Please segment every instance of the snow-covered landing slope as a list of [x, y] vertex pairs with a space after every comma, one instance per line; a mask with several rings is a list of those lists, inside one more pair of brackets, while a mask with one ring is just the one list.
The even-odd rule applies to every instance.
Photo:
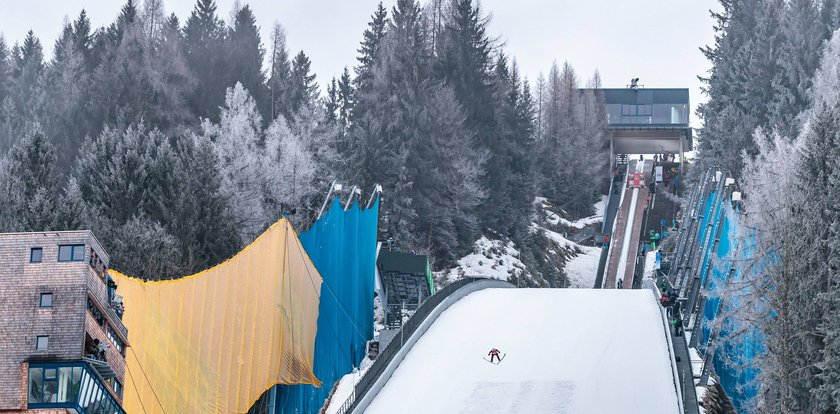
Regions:
[[[661, 317], [650, 290], [529, 289], [487, 289], [469, 295], [446, 310], [413, 347], [388, 382], [365, 412], [369, 414], [390, 413], [532, 413], [675, 413], [679, 410]], [[500, 365], [493, 365], [482, 359], [493, 346], [507, 355]]]

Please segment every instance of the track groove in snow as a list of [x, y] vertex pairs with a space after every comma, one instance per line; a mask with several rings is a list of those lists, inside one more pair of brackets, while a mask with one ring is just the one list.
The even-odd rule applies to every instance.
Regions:
[[[444, 312], [414, 346], [366, 411], [371, 414], [392, 413], [642, 413], [650, 414], [679, 412], [664, 332], [657, 304], [650, 290], [533, 289], [487, 289], [469, 295]], [[482, 359], [493, 346], [508, 354], [500, 365], [492, 365]]]

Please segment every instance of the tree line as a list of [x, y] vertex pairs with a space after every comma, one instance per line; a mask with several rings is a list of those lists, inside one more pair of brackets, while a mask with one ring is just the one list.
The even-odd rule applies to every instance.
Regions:
[[738, 241], [743, 257], [737, 261], [745, 280], [731, 283], [724, 299], [739, 305], [733, 311], [732, 342], [754, 341], [755, 328], [763, 345], [753, 361], [729, 361], [742, 369], [759, 367], [757, 402], [746, 404], [751, 411], [771, 413], [832, 413], [840, 411], [840, 273], [837, 266], [840, 255], [840, 185], [840, 11], [840, 6], [833, 0], [724, 0], [722, 12], [713, 16], [717, 19], [715, 44], [703, 50], [714, 65], [705, 83], [709, 101], [700, 107], [705, 126], [700, 133], [700, 165], [728, 169], [740, 176], [745, 199], [740, 216], [745, 228]]
[[[535, 196], [542, 195], [580, 216], [590, 213], [606, 170], [603, 108], [598, 92], [583, 88], [571, 65], [555, 66], [532, 85], [497, 40], [487, 33], [488, 15], [472, 0], [397, 1], [391, 11], [379, 3], [362, 35], [356, 63], [328, 82], [322, 94], [305, 52], [289, 52], [283, 28], [276, 23], [266, 46], [260, 37], [256, 16], [247, 4], [235, 7], [228, 22], [220, 18], [214, 0], [198, 0], [186, 22], [165, 13], [161, 0], [127, 1], [113, 24], [94, 30], [84, 10], [63, 28], [48, 62], [34, 32], [10, 48], [0, 38], [0, 231], [92, 228], [108, 248], [118, 269], [144, 277], [167, 277], [203, 269], [225, 260], [281, 216], [288, 216], [301, 231], [311, 222], [332, 180], [370, 190], [376, 183], [384, 187], [380, 226], [381, 236], [405, 248], [429, 253], [438, 269], [446, 266], [473, 249], [473, 244], [484, 232], [515, 241], [545, 285], [564, 286], [562, 270], [545, 254], [546, 237], [531, 230]], [[597, 72], [586, 86], [600, 87]]]

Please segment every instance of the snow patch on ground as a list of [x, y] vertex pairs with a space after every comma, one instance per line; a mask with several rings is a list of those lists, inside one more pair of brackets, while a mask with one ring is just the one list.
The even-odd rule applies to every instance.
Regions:
[[457, 267], [445, 272], [439, 272], [438, 275], [450, 281], [472, 276], [489, 277], [502, 280], [508, 280], [511, 275], [519, 275], [526, 271], [526, 267], [519, 259], [519, 252], [511, 241], [506, 243], [499, 240], [492, 240], [483, 235], [474, 245], [474, 252], [458, 260]]
[[594, 286], [601, 252], [601, 248], [586, 246], [578, 246], [584, 252], [567, 261], [565, 271], [570, 283], [569, 287], [576, 288], [593, 288]]
[[645, 255], [645, 260], [643, 277], [646, 279], [654, 279], [655, 271], [656, 255], [656, 251], [648, 251]]
[[[566, 262], [564, 269], [569, 281], [569, 287], [576, 288], [593, 288], [597, 274], [597, 270], [602, 248], [590, 246], [580, 245], [569, 240], [557, 232], [542, 228], [547, 237], [560, 247], [567, 249], [576, 254]], [[572, 222], [564, 219], [557, 220], [565, 225], [579, 229], [586, 226], [602, 222], [608, 197], [604, 195], [594, 206], [596, 215]], [[540, 203], [547, 214], [553, 214], [547, 208], [547, 202], [543, 198]], [[539, 227], [535, 222], [533, 226]]]
[[593, 288], [597, 274], [597, 270], [601, 252], [601, 248], [589, 246], [580, 245], [567, 239], [559, 233], [543, 228], [532, 222], [532, 229], [536, 231], [543, 231], [547, 238], [555, 243], [558, 247], [567, 249], [572, 252], [576, 252], [576, 255], [566, 262], [564, 269], [569, 281], [569, 287], [576, 288]]
[[[597, 215], [574, 221], [570, 221], [553, 212], [554, 208], [544, 197], [537, 197], [535, 203], [542, 214], [536, 216], [544, 218], [544, 222], [532, 222], [530, 230], [534, 232], [542, 232], [551, 242], [545, 254], [559, 255], [561, 262], [557, 265], [562, 265], [563, 256], [567, 258], [564, 269], [569, 281], [569, 287], [578, 288], [592, 288], [596, 277], [601, 249], [576, 243], [557, 231], [566, 228], [579, 229], [602, 221], [607, 198], [603, 196], [594, 206]], [[481, 236], [475, 243], [473, 252], [457, 261], [456, 267], [445, 271], [435, 272], [435, 279], [443, 285], [462, 278], [471, 276], [488, 277], [509, 281], [512, 275], [518, 278], [522, 276], [529, 277], [529, 269], [519, 258], [519, 251], [513, 243]]]
[[[677, 413], [679, 409], [666, 339], [658, 306], [650, 290], [542, 289], [486, 289], [471, 294], [455, 303], [438, 318], [412, 348], [367, 410], [367, 414], [392, 413], [527, 413], [531, 414], [564, 413]], [[507, 355], [499, 365], [491, 364], [482, 359], [493, 346]]]
[[378, 332], [384, 329], [384, 310], [381, 303], [381, 300], [377, 294], [374, 299], [374, 331]]
[[[697, 386], [696, 389], [696, 397], [698, 402], [704, 401], [703, 400], [703, 399], [707, 390], [707, 386]], [[705, 414], [706, 412], [706, 408], [701, 405], [698, 406], [699, 412], [701, 414]]]
[[688, 348], [689, 352], [693, 374], [698, 377], [702, 370], [703, 360], [696, 348]]
[[334, 392], [326, 409], [325, 414], [336, 414], [352, 394], [356, 384], [366, 372], [373, 363], [370, 359], [366, 358], [362, 360], [360, 369], [356, 368], [350, 373], [343, 376], [340, 380], [338, 386]]
[[606, 207], [607, 203], [609, 197], [606, 195], [602, 195], [600, 200], [594, 204], [595, 214], [595, 216], [601, 217], [602, 219], [605, 214]]
[[546, 221], [554, 226], [560, 225], [570, 227], [577, 229], [582, 229], [587, 226], [602, 222], [603, 220], [607, 197], [602, 195], [602, 199], [595, 203], [594, 207], [596, 211], [595, 215], [583, 218], [573, 221], [567, 219], [552, 211], [552, 205], [543, 197], [537, 197], [535, 201], [537, 205], [546, 215]]
[[[716, 381], [712, 375], [708, 379], [708, 385], [696, 385], [695, 389], [698, 403], [704, 400], [706, 392], [708, 392], [709, 388], [714, 386]], [[707, 409], [701, 405], [698, 405], [699, 413], [703, 414], [707, 413]]]
[[561, 234], [545, 228], [541, 227], [536, 223], [532, 223], [532, 231], [541, 231], [552, 241], [558, 246], [562, 248], [573, 248], [579, 245], [567, 239]]

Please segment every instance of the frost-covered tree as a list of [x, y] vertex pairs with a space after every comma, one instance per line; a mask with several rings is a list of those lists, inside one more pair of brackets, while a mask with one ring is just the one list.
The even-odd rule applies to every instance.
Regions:
[[104, 44], [103, 60], [94, 73], [91, 93], [95, 109], [91, 115], [97, 118], [97, 126], [116, 125], [123, 127], [131, 123], [145, 122], [163, 131], [178, 129], [186, 124], [195, 123], [185, 104], [187, 90], [193, 83], [180, 51], [180, 38], [170, 25], [165, 25], [151, 38], [147, 35], [141, 18], [128, 2], [124, 8], [117, 22], [109, 27]]
[[140, 212], [147, 183], [148, 170], [152, 162], [152, 148], [163, 141], [160, 134], [150, 135], [142, 125], [133, 125], [125, 129], [107, 128], [98, 136], [88, 141], [81, 150], [74, 169], [74, 173], [85, 200], [98, 210], [102, 216], [121, 225]]
[[740, 175], [742, 164], [740, 157], [742, 149], [754, 157], [758, 148], [752, 139], [754, 130], [759, 127], [769, 130], [776, 128], [784, 136], [795, 140], [804, 120], [798, 115], [809, 106], [811, 80], [819, 63], [821, 45], [830, 32], [826, 26], [832, 24], [835, 5], [832, 1], [796, 0], [722, 0], [722, 13], [714, 13], [716, 37], [714, 45], [701, 49], [712, 64], [704, 91], [710, 99], [698, 109], [705, 124], [698, 137], [699, 161], [702, 166], [721, 167]]
[[351, 120], [354, 103], [354, 92], [349, 70], [347, 67], [345, 67], [337, 83], [337, 118], [341, 136], [344, 137], [349, 129]]
[[188, 101], [193, 113], [199, 117], [217, 120], [219, 115], [219, 107], [223, 105], [225, 98], [224, 81], [226, 72], [225, 67], [223, 46], [226, 33], [225, 24], [216, 14], [217, 7], [214, 0], [197, 0], [194, 8], [183, 29], [185, 58], [190, 71], [195, 75], [197, 82], [189, 96]]
[[11, 86], [11, 70], [9, 57], [10, 53], [6, 44], [5, 39], [1, 34], [0, 37], [0, 103], [9, 95], [9, 90]]
[[[604, 142], [604, 130], [606, 119], [603, 113], [599, 92], [591, 90], [580, 90], [578, 78], [572, 66], [565, 62], [561, 70], [556, 64], [552, 66], [547, 79], [547, 96], [543, 116], [545, 127], [542, 139], [538, 143], [536, 156], [539, 162], [542, 180], [541, 185], [542, 195], [547, 197], [563, 208], [581, 215], [589, 214], [607, 166], [607, 157]], [[599, 82], [596, 76], [593, 80], [595, 86]]]
[[68, 179], [61, 194], [56, 201], [55, 206], [55, 215], [52, 229], [57, 230], [71, 230], [90, 229], [96, 215], [84, 200], [80, 187], [76, 178], [71, 176]]
[[819, 67], [815, 72], [809, 92], [809, 96], [811, 103], [811, 107], [803, 113], [806, 122], [814, 113], [816, 108], [820, 108], [826, 105], [831, 105], [840, 99], [840, 28], [837, 31], [833, 32], [830, 39], [824, 43]]
[[[700, 49], [713, 66], [707, 77], [701, 78], [705, 82], [704, 91], [709, 99], [697, 109], [704, 122], [703, 129], [699, 131], [698, 144], [698, 160], [700, 165], [728, 169], [738, 176], [742, 167], [741, 151], [755, 156], [756, 148], [752, 138], [755, 129], [766, 118], [768, 102], [772, 102], [772, 93], [766, 93], [771, 86], [772, 75], [775, 71], [779, 30], [779, 13], [772, 1], [756, 0], [729, 0], [720, 2], [724, 9], [719, 13], [712, 13], [715, 23], [715, 43]], [[749, 78], [761, 84], [747, 85]], [[761, 37], [754, 36], [756, 32], [762, 33]], [[752, 69], [758, 70], [757, 74], [750, 73]], [[766, 43], [763, 47], [755, 42]]]
[[274, 120], [280, 113], [288, 117], [291, 113], [288, 101], [290, 95], [288, 91], [290, 87], [291, 71], [291, 65], [287, 48], [285, 31], [279, 23], [276, 22], [272, 30], [271, 41], [271, 48], [270, 73], [268, 81], [268, 88], [270, 92], [271, 114], [271, 120]]
[[16, 107], [22, 116], [31, 118], [35, 113], [39, 91], [39, 83], [45, 67], [44, 62], [43, 50], [39, 40], [30, 29], [21, 46], [15, 45], [12, 50], [12, 79], [13, 84], [12, 95]]
[[[293, 132], [283, 117], [278, 117], [269, 127], [266, 132], [266, 151], [271, 174], [268, 178], [269, 200], [276, 217], [286, 214], [301, 207], [315, 195], [320, 193], [315, 186], [317, 167], [307, 138]], [[293, 217], [296, 221], [304, 215], [300, 214]]]
[[166, 26], [166, 19], [164, 6], [162, 0], [144, 0], [143, 5], [142, 19], [143, 25], [143, 30], [147, 39], [147, 43], [151, 44], [162, 35], [163, 28]]
[[382, 41], [387, 31], [389, 21], [386, 9], [380, 1], [377, 8], [372, 16], [367, 28], [363, 34], [363, 40], [358, 51], [359, 55], [357, 58], [358, 64], [354, 70], [355, 72], [354, 85], [357, 90], [366, 91], [370, 90], [372, 79], [372, 71], [376, 61]]
[[834, 332], [830, 316], [836, 302], [837, 269], [834, 258], [840, 253], [837, 249], [839, 211], [836, 206], [840, 196], [832, 186], [840, 175], [840, 151], [837, 144], [840, 139], [840, 115], [836, 105], [819, 108], [808, 129], [799, 140], [792, 142], [777, 133], [768, 138], [761, 133], [756, 134], [758, 157], [745, 156], [744, 187], [747, 197], [743, 217], [751, 239], [746, 239], [755, 259], [744, 263], [747, 289], [731, 289], [733, 294], [743, 298], [739, 290], [748, 292], [749, 306], [741, 306], [742, 314], [733, 316], [755, 324], [764, 333], [766, 354], [759, 359], [761, 392], [761, 412], [835, 412], [838, 406], [832, 399], [836, 391], [831, 365], [838, 357], [827, 347]]
[[267, 118], [270, 113], [269, 93], [266, 84], [265, 75], [262, 68], [265, 52], [259, 34], [259, 28], [256, 23], [256, 18], [251, 8], [247, 4], [236, 11], [233, 23], [228, 32], [225, 49], [227, 54], [228, 68], [229, 73], [224, 86], [229, 87], [235, 85], [238, 81], [251, 94], [263, 116]]
[[0, 157], [8, 151], [14, 143], [18, 130], [17, 126], [20, 120], [16, 113], [15, 105], [11, 95], [12, 91], [12, 79], [11, 52], [8, 48], [2, 35], [0, 35]]
[[318, 95], [318, 87], [315, 80], [316, 76], [311, 71], [311, 62], [307, 55], [301, 50], [294, 58], [291, 63], [291, 70], [290, 74], [289, 87], [286, 93], [288, 94], [288, 113], [282, 114], [289, 119], [294, 119], [305, 107], [310, 107], [316, 103]]
[[158, 223], [142, 216], [135, 216], [121, 226], [104, 230], [112, 259], [111, 266], [139, 278], [150, 280], [168, 279], [181, 275], [185, 270], [179, 266], [177, 240]]
[[353, 131], [360, 147], [358, 167], [366, 176], [366, 187], [378, 182], [388, 189], [383, 202], [383, 226], [386, 233], [404, 248], [415, 248], [428, 251], [441, 263], [449, 262], [474, 241], [478, 230], [475, 208], [483, 197], [483, 186], [480, 182], [484, 152], [473, 144], [474, 133], [465, 127], [466, 116], [452, 89], [434, 77], [430, 45], [425, 36], [425, 23], [419, 5], [411, 1], [400, 1], [395, 7], [372, 69], [372, 82], [369, 89], [358, 89], [355, 107], [364, 109], [354, 114]]
[[90, 21], [85, 10], [83, 8], [74, 22], [72, 24], [73, 28], [72, 37], [76, 50], [82, 54], [88, 72], [91, 72], [97, 63], [94, 59], [94, 53], [93, 49], [94, 37]]
[[376, 103], [370, 98], [373, 94], [374, 70], [377, 63], [381, 46], [388, 27], [389, 21], [385, 7], [380, 1], [363, 35], [363, 40], [358, 50], [359, 56], [357, 57], [358, 65], [354, 68], [355, 76], [352, 81], [353, 91], [353, 109], [351, 113], [350, 126], [343, 143], [340, 147], [341, 151], [341, 157], [347, 165], [343, 175], [348, 179], [360, 183], [366, 188], [371, 188], [374, 182], [370, 151], [374, 150], [366, 145], [369, 143], [362, 140], [362, 136], [370, 133], [369, 128], [375, 127], [370, 123], [377, 121], [369, 112]]
[[[496, 108], [499, 102], [498, 95], [504, 95], [504, 87], [499, 91], [499, 85], [507, 81], [494, 74], [494, 42], [487, 33], [489, 18], [478, 3], [468, 0], [458, 0], [450, 2], [443, 18], [443, 32], [440, 37], [435, 65], [436, 76], [452, 89], [466, 116], [466, 128], [473, 135], [477, 149], [485, 151], [488, 157], [482, 175], [482, 184], [486, 192], [486, 205], [478, 211], [484, 227], [498, 230], [503, 233], [507, 233], [506, 222], [508, 213], [519, 214], [498, 206], [504, 206], [511, 196], [507, 180], [511, 170], [506, 161], [510, 155], [509, 142], [500, 136], [500, 122]], [[521, 213], [527, 216], [531, 213], [529, 209]], [[514, 200], [519, 204], [523, 200]]]
[[52, 229], [55, 199], [55, 150], [37, 124], [34, 129], [12, 147], [6, 158], [0, 162], [0, 212], [0, 230], [5, 231], [42, 231]]
[[45, 70], [44, 79], [45, 87], [38, 110], [43, 116], [43, 125], [46, 132], [52, 139], [57, 149], [59, 171], [69, 171], [76, 154], [80, 148], [84, 138], [90, 129], [86, 107], [90, 85], [90, 79], [85, 64], [84, 55], [79, 51], [73, 38], [73, 28], [68, 24], [56, 43], [52, 61]]
[[[768, 351], [765, 362], [761, 367], [761, 396], [760, 406], [762, 412], [789, 412], [791, 383], [790, 375], [796, 367], [792, 354], [800, 343], [792, 341], [795, 334], [794, 322], [796, 318], [792, 294], [796, 289], [798, 277], [796, 257], [785, 253], [790, 246], [799, 245], [793, 207], [801, 196], [796, 185], [796, 172], [800, 164], [799, 146], [776, 133], [769, 136], [759, 131], [755, 136], [758, 152], [757, 156], [746, 156], [744, 160], [743, 190], [747, 196], [742, 216], [747, 229], [755, 229], [741, 237], [753, 236], [755, 241], [746, 247], [752, 251], [756, 261], [742, 263], [742, 274], [746, 275], [746, 281], [733, 283], [729, 292], [744, 303], [732, 317], [737, 319], [736, 326], [759, 327], [768, 333], [766, 344]], [[748, 295], [738, 294], [742, 291], [748, 291]], [[775, 317], [771, 318], [770, 311], [775, 312]], [[737, 341], [733, 336], [729, 341]]]
[[221, 193], [228, 199], [232, 218], [244, 243], [254, 239], [264, 227], [268, 220], [269, 215], [265, 208], [263, 201], [264, 189], [268, 180], [266, 158], [260, 145], [262, 130], [262, 119], [254, 101], [243, 86], [238, 83], [233, 87], [227, 89], [225, 100], [225, 105], [221, 110], [219, 123], [215, 124], [205, 119], [202, 124], [203, 136], [213, 142], [221, 178]]
[[533, 214], [533, 201], [537, 193], [535, 176], [534, 147], [535, 139], [533, 106], [527, 80], [522, 81], [515, 60], [508, 69], [507, 57], [499, 56], [496, 63], [494, 73], [497, 114], [501, 138], [504, 142], [504, 164], [506, 172], [504, 178], [506, 191], [509, 196], [500, 198], [497, 204], [488, 207], [498, 210], [503, 217], [498, 217], [492, 229], [512, 237], [518, 244], [530, 231], [530, 224]]
[[[785, 248], [784, 254], [801, 263], [797, 273], [796, 290], [792, 292], [793, 324], [795, 335], [788, 343], [792, 348], [793, 371], [789, 374], [791, 407], [808, 412], [836, 412], [840, 407], [831, 403], [830, 389], [836, 394], [838, 385], [821, 383], [826, 378], [822, 371], [826, 362], [836, 360], [838, 356], [827, 353], [825, 348], [827, 332], [828, 314], [838, 302], [836, 288], [838, 270], [836, 258], [840, 252], [836, 250], [840, 218], [840, 194], [834, 187], [840, 175], [840, 101], [819, 108], [809, 129], [803, 137], [801, 166], [798, 171], [798, 183], [803, 199], [810, 201], [795, 208], [797, 230], [810, 235], [810, 241]], [[814, 393], [821, 388], [822, 394]]]
[[819, 64], [820, 52], [825, 33], [819, 18], [818, 4], [813, 0], [791, 0], [788, 4], [781, 22], [782, 41], [779, 48], [778, 61], [778, 68], [772, 81], [774, 96], [770, 110], [770, 122], [772, 126], [778, 128], [783, 135], [795, 138], [800, 128], [797, 115], [808, 107], [808, 90], [811, 85], [811, 78]]
[[[123, 130], [109, 128], [86, 144], [77, 160], [75, 171], [58, 202], [57, 215], [59, 224], [71, 228], [79, 222], [95, 230], [105, 244], [125, 246], [126, 250], [110, 251], [116, 264], [124, 264], [126, 260], [139, 267], [140, 260], [149, 260], [150, 270], [139, 269], [137, 274], [152, 277], [171, 277], [178, 273], [198, 271], [219, 263], [233, 254], [240, 244], [233, 221], [228, 214], [228, 206], [220, 189], [221, 179], [213, 146], [208, 140], [190, 135], [176, 138], [174, 144], [158, 130], [149, 131], [143, 125], [133, 125]], [[165, 253], [169, 264], [158, 263], [156, 258], [141, 259], [123, 255], [137, 256], [126, 248], [134, 242], [151, 243], [155, 240], [145, 240], [143, 234], [149, 237], [163, 237], [164, 245], [169, 246], [168, 238], [174, 239], [173, 252]], [[127, 234], [128, 229], [141, 231], [139, 235]], [[90, 217], [89, 224], [85, 223], [85, 216]]]
[[158, 201], [168, 212], [165, 228], [179, 240], [180, 255], [179, 260], [187, 271], [196, 272], [220, 263], [233, 255], [241, 245], [235, 224], [231, 217], [227, 202], [221, 190], [222, 181], [218, 166], [218, 160], [212, 142], [193, 133], [177, 139], [173, 148], [176, 159], [173, 168], [174, 189], [176, 193]]

